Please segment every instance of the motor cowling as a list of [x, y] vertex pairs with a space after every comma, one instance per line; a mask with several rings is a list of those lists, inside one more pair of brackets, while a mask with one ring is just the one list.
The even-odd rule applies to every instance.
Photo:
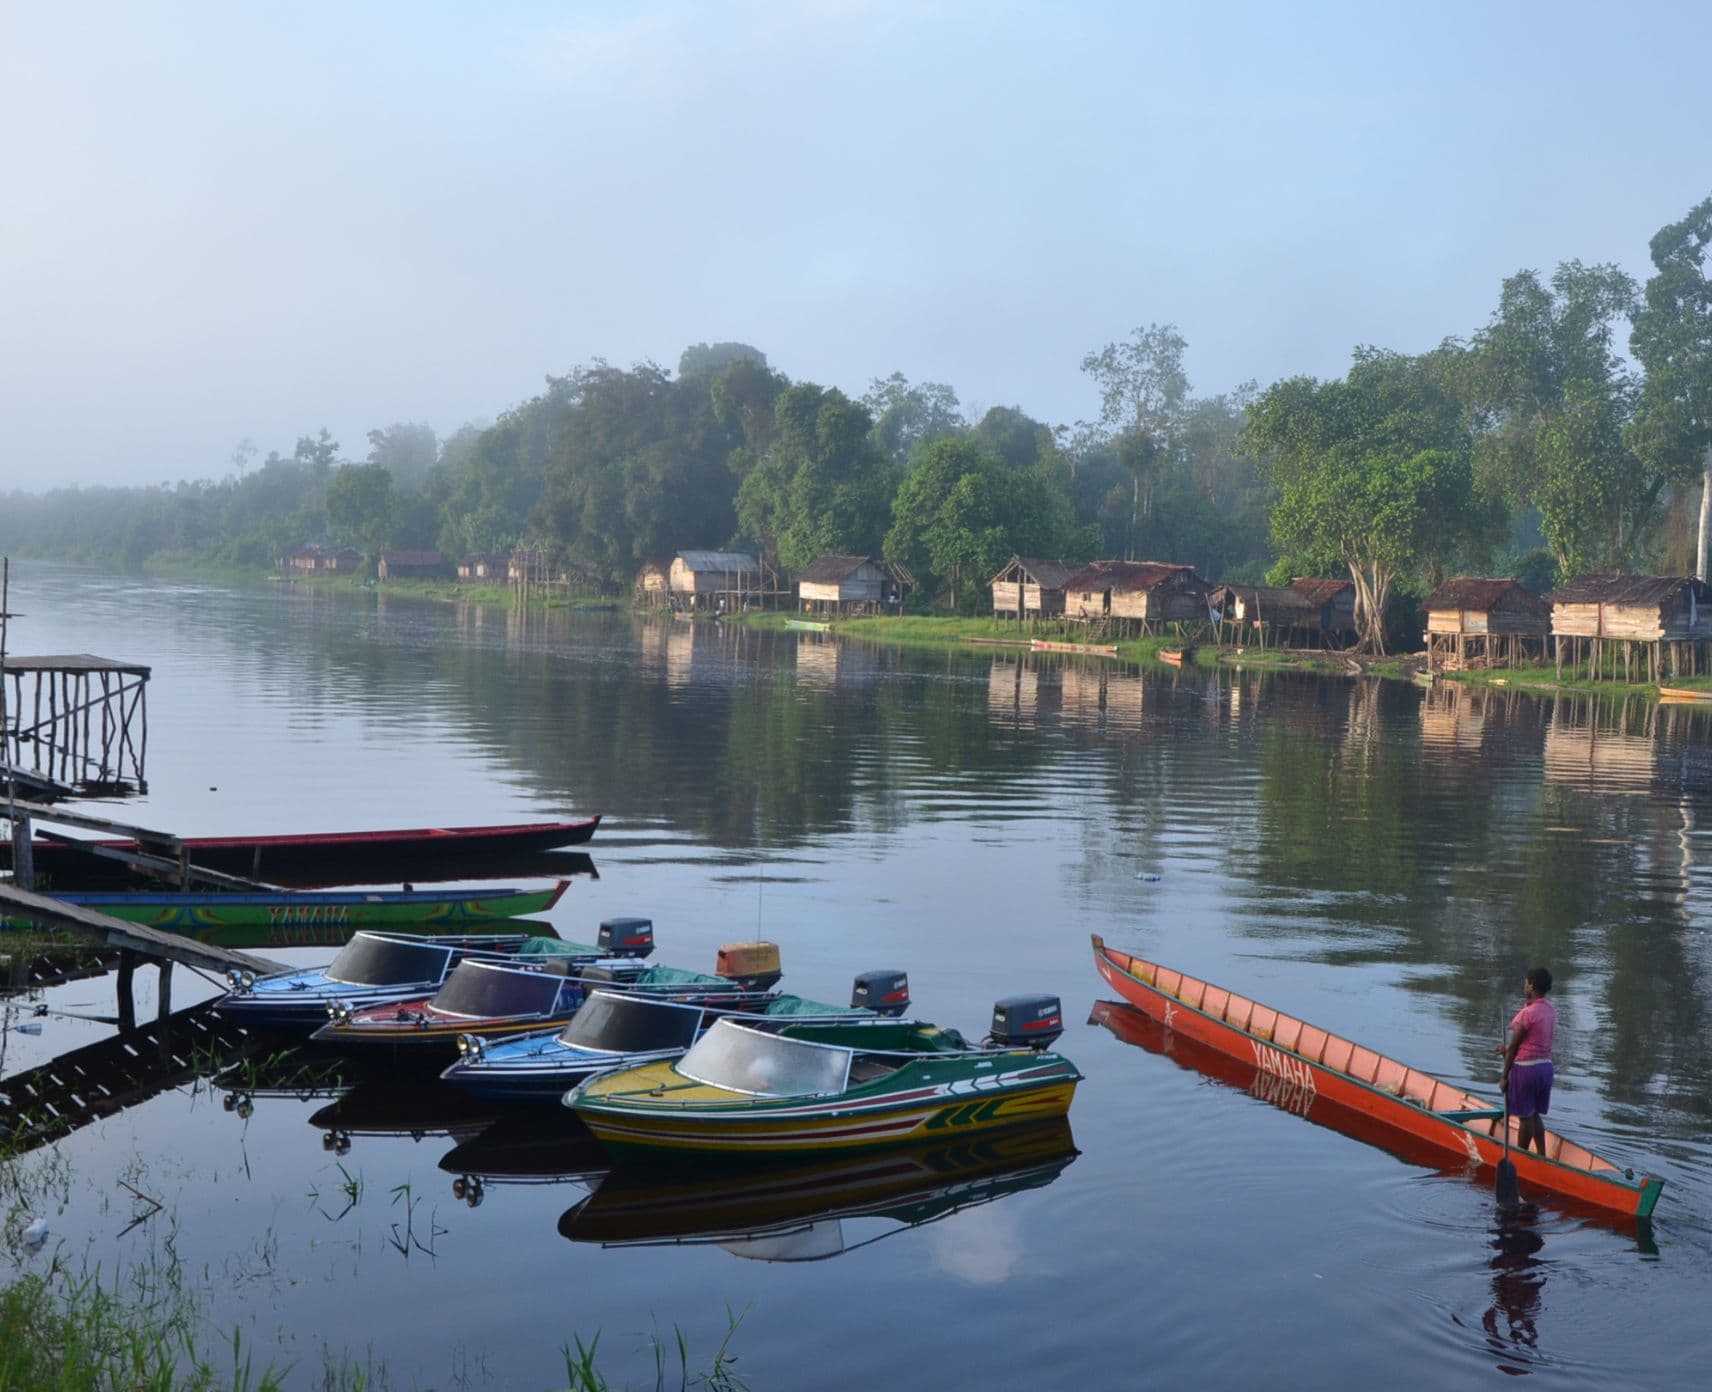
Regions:
[[858, 974], [854, 979], [851, 1001], [852, 1008], [865, 1008], [887, 1016], [900, 1016], [911, 1004], [907, 972], [892, 970], [873, 970]]
[[1056, 995], [1037, 994], [1015, 996], [997, 1001], [994, 1006], [989, 1042], [1004, 1047], [1026, 1047], [1042, 1049], [1053, 1043], [1063, 1032], [1061, 1001]]
[[715, 968], [716, 974], [734, 981], [750, 990], [768, 990], [777, 984], [782, 975], [779, 950], [776, 944], [766, 941], [728, 943], [718, 950]]
[[652, 920], [644, 917], [617, 917], [600, 921], [597, 943], [601, 950], [616, 956], [644, 958], [652, 953], [655, 947]]

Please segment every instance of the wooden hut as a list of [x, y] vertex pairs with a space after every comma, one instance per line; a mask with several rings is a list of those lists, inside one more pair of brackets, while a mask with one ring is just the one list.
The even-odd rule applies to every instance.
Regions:
[[509, 556], [477, 553], [465, 557], [458, 563], [457, 572], [460, 580], [474, 581], [505, 582], [509, 576]]
[[350, 548], [329, 548], [318, 544], [301, 547], [286, 553], [279, 558], [280, 573], [296, 575], [353, 573], [358, 567], [362, 558], [360, 553]]
[[1292, 640], [1316, 628], [1318, 612], [1305, 595], [1287, 587], [1224, 585], [1210, 591], [1210, 605], [1218, 617], [1222, 634], [1235, 643], [1254, 643], [1261, 647], [1292, 645]]
[[635, 600], [640, 607], [663, 608], [670, 604], [669, 573], [671, 562], [669, 558], [649, 558], [643, 560], [636, 574], [634, 585]]
[[1209, 588], [1190, 566], [1159, 562], [1095, 561], [1079, 570], [1065, 580], [1066, 616], [1070, 619], [1123, 629], [1134, 626], [1143, 636], [1163, 631], [1166, 624], [1210, 626]]
[[1305, 602], [1311, 615], [1308, 632], [1318, 635], [1318, 642], [1327, 647], [1346, 647], [1359, 636], [1355, 621], [1356, 593], [1354, 582], [1347, 579], [1304, 577], [1292, 578], [1289, 591]]
[[377, 572], [381, 582], [405, 578], [440, 578], [444, 573], [444, 564], [440, 552], [431, 550], [382, 550], [379, 556]]
[[748, 600], [769, 590], [768, 579], [760, 561], [751, 554], [687, 549], [676, 554], [668, 570], [668, 589], [673, 606], [692, 610], [705, 608], [738, 609]]
[[995, 617], [1019, 619], [1063, 616], [1066, 607], [1065, 584], [1076, 568], [1059, 561], [1015, 555], [990, 582]]
[[798, 592], [801, 609], [806, 612], [878, 613], [897, 608], [901, 600], [900, 585], [885, 566], [868, 556], [826, 555], [816, 559], [798, 578]]
[[1527, 657], [1543, 657], [1550, 626], [1550, 607], [1515, 580], [1504, 578], [1455, 577], [1442, 583], [1424, 602], [1428, 667], [1463, 668], [1475, 663], [1515, 662]]
[[1573, 580], [1547, 596], [1552, 605], [1551, 631], [1556, 641], [1557, 668], [1560, 675], [1567, 660], [1572, 670], [1586, 661], [1590, 678], [1597, 680], [1609, 660], [1613, 672], [1620, 661], [1625, 680], [1648, 679], [1656, 682], [1663, 676], [1701, 673], [1708, 670], [1708, 644], [1712, 642], [1712, 588], [1695, 577], [1596, 575]]

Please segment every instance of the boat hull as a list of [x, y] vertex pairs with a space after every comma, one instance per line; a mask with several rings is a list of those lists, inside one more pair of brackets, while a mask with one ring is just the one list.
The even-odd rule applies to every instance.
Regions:
[[[339, 883], [341, 874], [361, 872], [366, 883], [395, 878], [379, 870], [409, 872], [420, 866], [434, 869], [504, 856], [524, 855], [586, 844], [598, 829], [600, 816], [576, 821], [466, 827], [397, 829], [338, 833], [314, 833], [248, 837], [183, 838], [181, 842], [190, 863], [208, 870], [260, 880], [300, 880], [312, 883]], [[35, 870], [63, 888], [122, 879], [129, 875], [127, 867], [86, 854], [78, 845], [40, 839], [31, 844]], [[104, 849], [136, 854], [141, 849], [134, 840], [120, 839], [83, 843]], [[9, 867], [10, 848], [0, 843], [0, 868]]]
[[[1309, 1097], [1323, 1097], [1339, 1107], [1365, 1117], [1414, 1142], [1424, 1142], [1451, 1160], [1494, 1169], [1504, 1154], [1498, 1119], [1457, 1120], [1446, 1113], [1492, 1111], [1494, 1105], [1298, 1020], [1204, 982], [1111, 949], [1094, 936], [1094, 956], [1099, 973], [1124, 1000], [1156, 1019], [1167, 1029], [1277, 1077]], [[1625, 1217], [1649, 1217], [1663, 1188], [1660, 1179], [1629, 1174], [1548, 1131], [1548, 1152], [1593, 1165], [1593, 1169], [1520, 1150], [1512, 1118], [1509, 1154], [1522, 1184]]]
[[[67, 892], [62, 898], [125, 922], [149, 926], [204, 942], [220, 944], [237, 929], [247, 945], [289, 946], [330, 930], [370, 928], [417, 928], [503, 922], [553, 908], [569, 882], [561, 880], [556, 886], [540, 890], [503, 888], [479, 894], [456, 891], [295, 892], [275, 894], [115, 893]], [[0, 919], [0, 926], [13, 926], [11, 920]], [[257, 929], [265, 941], [257, 944]]]
[[[687, 1155], [745, 1160], [856, 1152], [972, 1136], [1067, 1115], [1079, 1074], [1064, 1060], [1052, 1060], [1002, 1079], [959, 1079], [935, 1083], [906, 1079], [895, 1089], [867, 1097], [849, 1093], [830, 1099], [730, 1102], [731, 1094], [716, 1088], [678, 1089], [670, 1105], [657, 1106], [591, 1096], [586, 1086], [566, 1098], [614, 1158], [634, 1163]], [[637, 1080], [656, 1070], [637, 1070]]]

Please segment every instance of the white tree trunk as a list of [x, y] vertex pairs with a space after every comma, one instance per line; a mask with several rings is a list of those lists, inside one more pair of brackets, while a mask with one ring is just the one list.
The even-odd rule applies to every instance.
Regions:
[[1712, 446], [1708, 446], [1704, 456], [1704, 473], [1703, 490], [1699, 518], [1696, 576], [1704, 581], [1708, 578], [1709, 549], [1712, 549]]

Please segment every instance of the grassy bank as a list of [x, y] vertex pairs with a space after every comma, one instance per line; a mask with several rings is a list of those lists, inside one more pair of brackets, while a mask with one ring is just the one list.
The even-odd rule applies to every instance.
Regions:
[[[389, 596], [413, 598], [446, 603], [477, 603], [505, 607], [517, 605], [517, 592], [509, 585], [475, 584], [448, 579], [406, 578], [391, 580], [384, 584], [352, 575], [305, 576], [269, 577], [283, 584], [299, 585], [354, 592], [371, 591]], [[628, 606], [627, 602], [593, 596], [549, 596], [544, 599], [537, 594], [530, 601], [532, 605], [556, 609], [607, 609]]]

